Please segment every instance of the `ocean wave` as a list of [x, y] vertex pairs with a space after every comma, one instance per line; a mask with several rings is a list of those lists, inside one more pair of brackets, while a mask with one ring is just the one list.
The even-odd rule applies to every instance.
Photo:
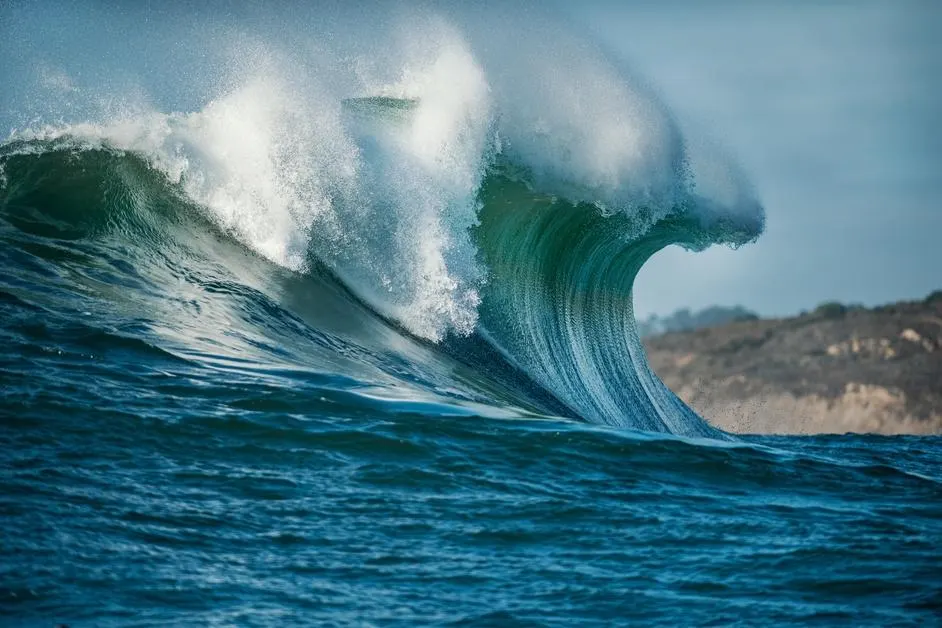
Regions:
[[[647, 366], [633, 320], [631, 286], [642, 265], [654, 252], [673, 243], [697, 250], [716, 243], [738, 246], [759, 236], [765, 216], [748, 183], [735, 167], [688, 146], [671, 114], [648, 87], [575, 33], [549, 21], [533, 21], [511, 41], [499, 20], [483, 25], [454, 13], [409, 23], [403, 43], [338, 64], [339, 53], [288, 54], [271, 41], [242, 49], [224, 87], [194, 111], [163, 112], [149, 105], [53, 124], [33, 122], [13, 132], [0, 150], [5, 217], [14, 223], [25, 206], [44, 215], [48, 237], [95, 238], [118, 223], [134, 227], [122, 235], [146, 255], [167, 258], [177, 277], [200, 273], [194, 266], [207, 237], [194, 231], [219, 232], [290, 272], [331, 278], [331, 290], [349, 290], [351, 305], [417, 339], [430, 351], [484, 371], [515, 373], [537, 410], [569, 414], [594, 422], [689, 435], [715, 435], [714, 431], [665, 388]], [[172, 294], [170, 279], [151, 277], [147, 289]], [[215, 256], [211, 263], [238, 268], [231, 258]], [[167, 253], [167, 242], [180, 243], [185, 253]], [[236, 271], [235, 281], [253, 285]], [[466, 351], [472, 343], [487, 349]]]

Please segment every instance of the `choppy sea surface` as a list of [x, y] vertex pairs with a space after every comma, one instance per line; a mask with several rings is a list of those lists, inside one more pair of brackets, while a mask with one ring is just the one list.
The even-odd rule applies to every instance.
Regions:
[[327, 381], [298, 374], [238, 377], [162, 357], [140, 345], [80, 329], [51, 329], [34, 320], [21, 343], [5, 350], [0, 463], [0, 623], [11, 626], [125, 626], [458, 625], [479, 626], [811, 624], [828, 625], [934, 625], [942, 603], [939, 543], [942, 539], [942, 443], [939, 438], [851, 436], [743, 438], [733, 443], [658, 437], [554, 419], [494, 418], [379, 402], [363, 402]]

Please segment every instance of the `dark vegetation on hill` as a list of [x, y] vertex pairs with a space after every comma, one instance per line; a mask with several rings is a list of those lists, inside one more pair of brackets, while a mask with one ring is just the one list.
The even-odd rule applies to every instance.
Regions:
[[680, 309], [667, 316], [660, 316], [653, 314], [646, 318], [637, 322], [640, 335], [644, 337], [677, 331], [683, 331], [697, 329], [745, 320], [755, 320], [759, 318], [757, 314], [741, 306], [712, 306], [696, 312], [687, 309]]

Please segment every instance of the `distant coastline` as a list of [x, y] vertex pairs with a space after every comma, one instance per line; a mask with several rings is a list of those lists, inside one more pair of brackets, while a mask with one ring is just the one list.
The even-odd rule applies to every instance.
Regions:
[[[872, 308], [830, 302], [795, 317], [763, 320], [743, 308], [710, 308], [699, 313], [682, 312], [652, 321], [666, 326], [665, 333], [652, 333], [651, 318], [640, 323], [650, 365], [671, 389], [714, 425], [732, 432], [800, 434], [817, 433], [942, 434], [942, 291], [937, 291], [922, 300], [895, 303]], [[696, 328], [675, 329], [685, 322]]]

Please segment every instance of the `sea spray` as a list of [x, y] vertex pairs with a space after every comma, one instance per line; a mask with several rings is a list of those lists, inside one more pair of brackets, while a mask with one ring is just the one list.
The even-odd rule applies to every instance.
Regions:
[[[435, 15], [395, 9], [384, 23], [360, 23], [354, 11], [320, 16], [333, 26], [284, 25], [283, 37], [272, 36], [274, 16], [260, 21], [251, 34], [215, 27], [204, 45], [188, 41], [190, 76], [180, 77], [180, 93], [141, 97], [142, 86], [124, 107], [106, 84], [84, 84], [70, 78], [66, 59], [44, 61], [42, 74], [88, 100], [111, 103], [86, 119], [53, 112], [14, 130], [3, 149], [6, 161], [26, 153], [102, 151], [143, 160], [192, 206], [200, 209], [217, 227], [273, 263], [299, 273], [328, 272], [379, 316], [421, 339], [437, 343], [448, 337], [477, 337], [571, 414], [589, 421], [684, 434], [715, 434], [649, 372], [634, 327], [630, 289], [641, 264], [658, 249], [676, 243], [696, 250], [717, 242], [737, 246], [759, 236], [764, 214], [744, 175], [715, 154], [687, 144], [669, 110], [648, 86], [579, 34], [549, 16], [525, 19], [508, 8], [483, 17], [445, 8]], [[155, 103], [194, 100], [194, 77], [208, 78], [200, 105], [189, 109], [162, 108]], [[176, 20], [156, 17], [152, 38], [160, 39]], [[190, 57], [202, 53], [206, 68]], [[128, 71], [141, 61], [131, 54]]]

